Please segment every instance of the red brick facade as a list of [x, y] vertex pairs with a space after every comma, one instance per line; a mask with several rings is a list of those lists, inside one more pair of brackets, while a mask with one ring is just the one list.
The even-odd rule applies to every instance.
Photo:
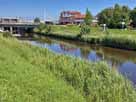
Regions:
[[84, 22], [85, 15], [80, 13], [81, 12], [75, 11], [63, 11], [62, 13], [61, 11], [59, 22], [61, 24], [79, 24], [83, 22]]

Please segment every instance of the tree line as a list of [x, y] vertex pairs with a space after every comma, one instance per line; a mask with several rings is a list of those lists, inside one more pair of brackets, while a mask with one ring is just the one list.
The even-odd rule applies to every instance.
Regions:
[[[122, 6], [118, 4], [115, 4], [114, 7], [110, 7], [106, 8], [96, 15], [96, 16], [98, 19], [99, 25], [104, 24], [108, 25], [107, 26], [107, 27], [112, 28], [122, 28], [122, 24], [123, 25], [125, 29], [126, 28], [129, 26], [129, 27], [133, 27], [136, 28], [136, 8], [132, 9], [132, 10], [127, 6], [124, 5]], [[89, 24], [93, 22], [91, 22], [93, 18], [93, 17], [90, 11], [87, 8], [86, 12], [86, 16], [84, 20], [84, 23], [88, 25]]]
[[103, 10], [97, 15], [99, 23], [100, 24], [105, 24], [108, 26], [106, 27], [113, 28], [121, 28], [122, 26], [122, 22], [124, 22], [124, 26], [126, 27], [130, 26], [132, 27], [136, 27], [136, 9], [135, 7], [132, 11], [128, 6], [120, 6], [119, 4], [115, 4], [115, 5], [114, 7], [110, 7]]

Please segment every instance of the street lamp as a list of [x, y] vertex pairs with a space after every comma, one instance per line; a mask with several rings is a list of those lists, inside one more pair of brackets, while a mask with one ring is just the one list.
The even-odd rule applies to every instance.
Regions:
[[122, 19], [121, 26], [122, 24], [122, 31], [125, 27], [125, 19]]
[[106, 31], [106, 24], [103, 24], [103, 31]]
[[122, 26], [122, 30], [123, 30], [125, 26], [125, 22], [123, 22], [125, 21], [121, 22]]

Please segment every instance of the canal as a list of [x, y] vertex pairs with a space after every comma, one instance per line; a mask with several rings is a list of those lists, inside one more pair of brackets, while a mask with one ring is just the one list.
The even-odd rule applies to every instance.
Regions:
[[76, 57], [83, 59], [85, 59], [94, 62], [102, 61], [106, 61], [111, 68], [115, 68], [117, 70], [126, 77], [130, 80], [136, 85], [136, 51], [129, 51], [118, 49], [106, 47], [95, 45], [89, 45], [84, 43], [71, 41], [65, 40], [61, 40], [50, 38], [46, 38], [42, 40], [31, 40], [29, 41], [32, 45], [39, 46], [43, 48], [46, 48], [56, 53], [61, 54], [68, 55]]

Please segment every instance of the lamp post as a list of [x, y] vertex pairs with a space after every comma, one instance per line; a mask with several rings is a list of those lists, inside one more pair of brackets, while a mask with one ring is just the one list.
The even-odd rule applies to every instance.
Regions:
[[103, 24], [103, 30], [105, 33], [106, 29], [106, 24]]
[[122, 30], [123, 30], [125, 26], [125, 22], [124, 21], [120, 24], [122, 24]]
[[122, 24], [122, 31], [125, 27], [125, 19], [122, 19], [121, 26]]

